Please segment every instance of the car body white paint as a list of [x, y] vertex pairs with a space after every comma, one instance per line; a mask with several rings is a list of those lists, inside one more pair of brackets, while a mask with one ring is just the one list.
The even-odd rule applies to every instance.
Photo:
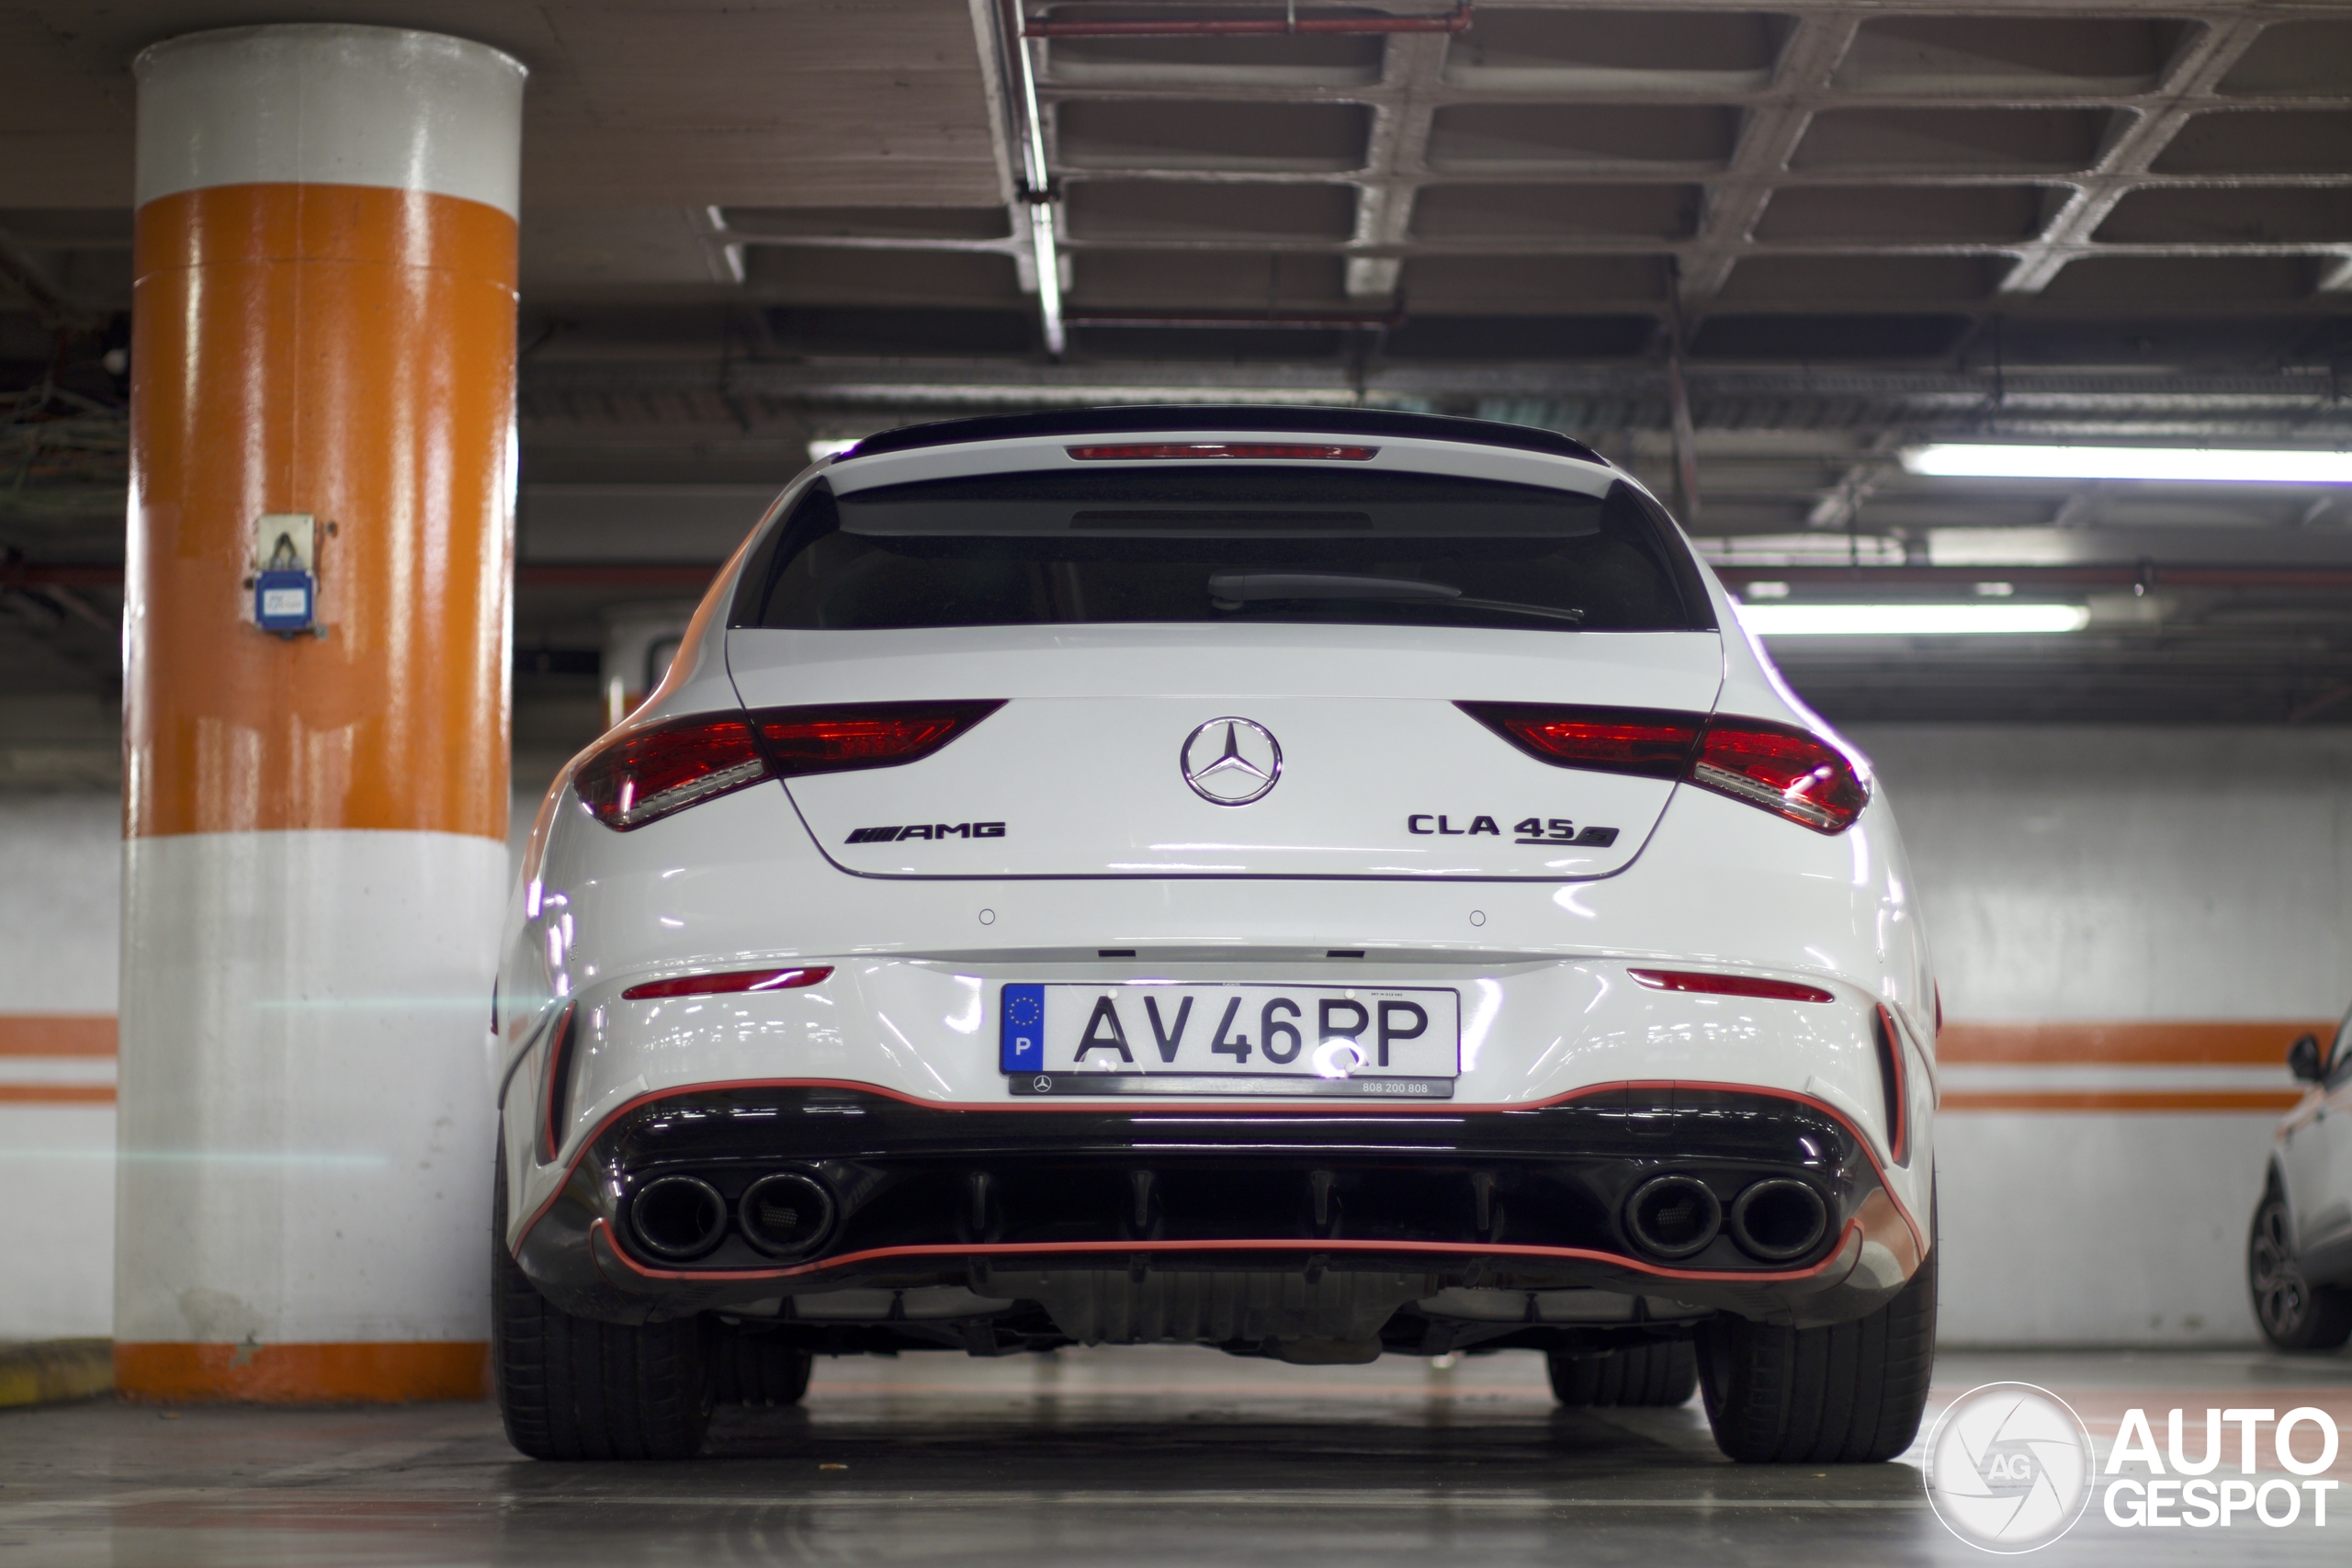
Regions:
[[[903, 767], [761, 784], [620, 834], [594, 820], [561, 773], [543, 804], [508, 915], [498, 1025], [513, 1083], [541, 1077], [548, 1018], [571, 1002], [586, 1023], [557, 1158], [535, 1154], [537, 1094], [507, 1092], [510, 1245], [563, 1181], [570, 1159], [616, 1110], [655, 1093], [743, 1080], [820, 1078], [873, 1087], [938, 1106], [1004, 1105], [1012, 1099], [998, 1064], [995, 987], [1007, 981], [1168, 979], [1457, 986], [1464, 998], [1462, 1072], [1450, 1110], [1534, 1104], [1595, 1085], [1640, 1080], [1753, 1087], [1826, 1102], [1860, 1132], [1924, 1241], [1932, 1219], [1935, 984], [1905, 853], [1883, 790], [1845, 832], [1829, 836], [1689, 784], [1556, 770], [1532, 761], [1451, 706], [1455, 698], [1668, 706], [1801, 725], [1864, 762], [1789, 692], [1701, 562], [1721, 633], [1632, 634], [1372, 626], [1097, 625], [814, 633], [726, 629], [749, 541], [706, 595], [667, 679], [623, 731], [698, 713], [820, 702], [1001, 697], [1009, 705], [936, 754]], [[1259, 806], [1231, 810], [1192, 799], [1179, 776], [1178, 750], [1195, 724], [1226, 714], [1253, 718], [1311, 751], [1361, 726], [1402, 728], [1392, 776], [1354, 789], [1379, 806], [1323, 841], [1305, 843], [1280, 803], [1295, 798], [1345, 815], [1351, 789], [1291, 773]], [[1612, 851], [1560, 856], [1481, 846], [1479, 864], [1456, 864], [1402, 833], [1401, 800], [1509, 799], [1521, 788], [1576, 795], [1584, 820], [1628, 819]], [[821, 473], [838, 488], [1069, 463], [1059, 435], [822, 461], [778, 498], [771, 520]], [[1600, 491], [1623, 474], [1565, 457], [1383, 437], [1378, 463]], [[925, 774], [961, 780], [954, 815], [1015, 822], [1008, 839], [930, 845], [924, 860], [841, 846], [848, 824], [937, 818]], [[832, 980], [806, 989], [630, 1003], [619, 991], [646, 979], [799, 962], [834, 966]], [[1640, 964], [1731, 970], [1827, 987], [1830, 1005], [1648, 990], [1625, 976]], [[1906, 1157], [1893, 1160], [1871, 1025], [1881, 1003], [1898, 1022], [1909, 1103]], [[1188, 804], [1215, 834], [1167, 830], [1136, 796]], [[1054, 745], [1056, 706], [1089, 716], [1084, 761]], [[1012, 875], [1007, 854], [1064, 829], [1073, 844]], [[1269, 438], [1184, 428], [1165, 439]]]

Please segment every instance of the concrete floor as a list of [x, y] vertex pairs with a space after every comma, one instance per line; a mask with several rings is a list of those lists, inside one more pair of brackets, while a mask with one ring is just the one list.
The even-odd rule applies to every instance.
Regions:
[[[1698, 1408], [1610, 1414], [1558, 1412], [1532, 1354], [1467, 1359], [1450, 1370], [1399, 1357], [1365, 1368], [1309, 1369], [1154, 1348], [982, 1363], [947, 1355], [821, 1363], [803, 1409], [725, 1416], [704, 1461], [687, 1465], [537, 1465], [514, 1456], [485, 1405], [296, 1411], [85, 1404], [0, 1414], [0, 1559], [8, 1568], [390, 1564], [1117, 1563], [1122, 1568], [1255, 1562], [1643, 1564], [1983, 1563], [1931, 1516], [1914, 1466], [1735, 1468], [1718, 1458]], [[2318, 1405], [2352, 1422], [2352, 1355], [2290, 1359], [2253, 1353], [1972, 1353], [1941, 1358], [1935, 1404], [1984, 1381], [2034, 1381], [2067, 1397], [2103, 1443], [2128, 1405], [2200, 1412], [2207, 1404]], [[2118, 1530], [2093, 1510], [2040, 1562], [2059, 1563], [2345, 1562], [2352, 1550], [2352, 1485], [2326, 1528], [2265, 1529], [2241, 1517], [2232, 1530]], [[2352, 1483], [2352, 1440], [2334, 1473]]]

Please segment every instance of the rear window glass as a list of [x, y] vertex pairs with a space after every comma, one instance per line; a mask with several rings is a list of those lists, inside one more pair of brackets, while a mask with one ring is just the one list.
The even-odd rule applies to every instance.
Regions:
[[1655, 505], [1622, 481], [1604, 496], [1492, 480], [1391, 471], [1192, 467], [999, 474], [869, 489], [837, 496], [819, 480], [755, 557], [738, 601], [734, 625], [785, 629], [885, 629], [1070, 623], [1262, 622], [1471, 626], [1559, 631], [1711, 629], [1714, 622], [1684, 547]]

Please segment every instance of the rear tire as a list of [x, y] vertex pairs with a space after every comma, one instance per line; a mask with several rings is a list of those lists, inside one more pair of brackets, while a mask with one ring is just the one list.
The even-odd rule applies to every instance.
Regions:
[[714, 1401], [720, 1405], [779, 1407], [797, 1404], [807, 1392], [813, 1368], [814, 1354], [783, 1343], [771, 1335], [721, 1328], [712, 1347], [711, 1377]]
[[666, 1460], [692, 1458], [702, 1447], [713, 1407], [707, 1362], [709, 1326], [702, 1316], [634, 1327], [580, 1317], [560, 1310], [542, 1297], [504, 1246], [506, 1179], [502, 1150], [493, 1201], [492, 1252], [493, 1370], [501, 1412], [509, 1441], [523, 1454], [542, 1460]]
[[2250, 1229], [2247, 1256], [2248, 1284], [2255, 1314], [2264, 1338], [2276, 1348], [2292, 1351], [2333, 1350], [2352, 1338], [2352, 1290], [2312, 1284], [2303, 1277], [2293, 1241], [2291, 1219], [2282, 1195], [2275, 1187], [2267, 1191], [2255, 1214]]
[[1934, 1351], [1937, 1258], [1932, 1250], [1896, 1299], [1861, 1320], [1821, 1328], [1795, 1329], [1724, 1315], [1701, 1325], [1696, 1347], [1707, 1413], [1716, 1442], [1725, 1456], [1741, 1462], [1878, 1463], [1901, 1454], [1916, 1438], [1927, 1397]]
[[1688, 1340], [1638, 1344], [1602, 1353], [1553, 1351], [1547, 1357], [1550, 1383], [1560, 1404], [1570, 1407], [1674, 1407], [1687, 1403], [1697, 1389], [1699, 1374], [1695, 1349]]

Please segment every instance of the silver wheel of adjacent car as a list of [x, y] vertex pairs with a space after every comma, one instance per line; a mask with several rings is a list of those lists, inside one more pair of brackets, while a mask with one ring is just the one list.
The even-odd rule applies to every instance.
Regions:
[[2257, 1321], [2266, 1340], [2278, 1348], [2298, 1350], [2335, 1348], [2352, 1338], [2352, 1290], [2310, 1284], [2302, 1273], [2294, 1243], [2291, 1220], [2285, 1200], [2275, 1189], [2267, 1192], [2256, 1211], [2249, 1237], [2247, 1258], [2248, 1283]]

